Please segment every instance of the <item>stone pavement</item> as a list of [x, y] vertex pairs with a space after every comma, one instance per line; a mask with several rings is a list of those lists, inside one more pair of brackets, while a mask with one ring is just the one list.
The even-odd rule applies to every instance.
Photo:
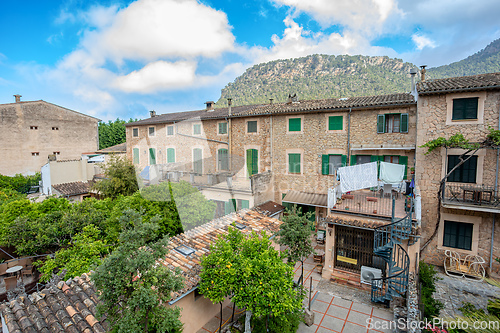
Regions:
[[489, 299], [492, 298], [500, 298], [500, 288], [491, 285], [484, 281], [471, 280], [460, 277], [453, 277], [442, 273], [438, 273], [439, 280], [436, 283], [436, 290], [432, 297], [442, 302], [444, 306], [440, 313], [440, 317], [453, 317], [456, 315], [462, 315], [458, 308], [462, 307], [464, 303], [471, 303], [477, 308], [481, 308], [485, 310]]

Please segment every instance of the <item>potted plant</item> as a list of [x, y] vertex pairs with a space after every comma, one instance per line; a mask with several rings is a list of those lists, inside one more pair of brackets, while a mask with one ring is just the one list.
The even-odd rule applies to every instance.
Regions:
[[319, 274], [322, 274], [323, 264], [321, 263], [316, 265], [316, 269]]

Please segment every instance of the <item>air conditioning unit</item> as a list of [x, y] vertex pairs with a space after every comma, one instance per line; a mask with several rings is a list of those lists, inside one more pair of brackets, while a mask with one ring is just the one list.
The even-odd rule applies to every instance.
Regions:
[[365, 266], [361, 266], [361, 283], [363, 283], [371, 285], [371, 280], [375, 278], [381, 278], [382, 276], [382, 270], [377, 268]]

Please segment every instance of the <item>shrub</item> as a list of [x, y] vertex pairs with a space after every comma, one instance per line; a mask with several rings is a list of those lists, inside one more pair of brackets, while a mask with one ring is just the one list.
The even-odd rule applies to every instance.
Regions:
[[433, 294], [435, 291], [435, 282], [440, 279], [437, 275], [433, 265], [429, 265], [423, 262], [420, 262], [420, 266], [419, 273], [421, 285], [421, 296], [424, 309], [424, 317], [431, 321], [435, 317], [439, 315], [440, 311], [443, 307], [443, 304], [439, 301], [433, 298]]

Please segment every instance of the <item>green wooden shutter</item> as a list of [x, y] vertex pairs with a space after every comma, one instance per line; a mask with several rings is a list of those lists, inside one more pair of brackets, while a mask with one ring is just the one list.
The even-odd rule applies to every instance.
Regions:
[[296, 174], [300, 174], [301, 170], [300, 159], [301, 155], [299, 154], [289, 154], [289, 173]]
[[342, 130], [343, 128], [343, 116], [330, 116], [329, 119], [329, 125], [328, 129], [331, 130]]
[[168, 148], [167, 151], [167, 163], [175, 163], [175, 149], [173, 148]]
[[203, 149], [198, 148], [194, 148], [196, 149], [193, 149], [193, 171], [198, 174], [202, 174], [203, 172], [202, 150]]
[[385, 133], [385, 115], [382, 114], [377, 116], [377, 133]]
[[290, 118], [289, 121], [289, 131], [301, 131], [301, 118]]
[[247, 160], [247, 168], [249, 176], [253, 175], [258, 173], [258, 150], [256, 149], [248, 149], [246, 154]]
[[227, 123], [225, 122], [221, 123], [219, 123], [219, 134], [227, 134]]
[[351, 165], [356, 165], [357, 159], [357, 155], [351, 155], [350, 164]]
[[156, 163], [156, 155], [155, 148], [149, 148], [150, 165], [155, 165]]
[[242, 209], [249, 208], [249, 201], [247, 200], [241, 200], [241, 207]]
[[329, 173], [329, 155], [322, 155], [322, 174], [324, 175], [328, 175]]
[[406, 156], [399, 156], [399, 164], [403, 165], [405, 166], [404, 175], [404, 179], [407, 179], [407, 173], [408, 157]]
[[378, 163], [379, 162], [384, 160], [384, 157], [382, 156], [375, 155], [371, 155], [370, 159], [372, 163], [373, 162], [377, 162], [377, 175], [379, 176], [380, 172], [380, 163]]
[[222, 148], [218, 150], [218, 169], [221, 170], [227, 170], [229, 169], [228, 160], [228, 150], [223, 148]]
[[133, 148], [133, 163], [135, 164], [139, 164], [139, 149], [137, 148]]
[[235, 211], [235, 205], [233, 201], [231, 201], [235, 199], [232, 199], [224, 203], [225, 213], [226, 215], [231, 213]]
[[346, 166], [347, 160], [347, 156], [345, 155], [341, 155], [341, 160], [342, 166]]
[[403, 113], [402, 115], [401, 113], [400, 124], [400, 132], [403, 133], [408, 133], [408, 121], [409, 117], [408, 113]]
[[466, 104], [465, 102], [464, 119], [477, 119], [478, 99], [479, 98], [468, 98]]
[[247, 132], [250, 133], [257, 133], [257, 121], [248, 121], [247, 124]]

